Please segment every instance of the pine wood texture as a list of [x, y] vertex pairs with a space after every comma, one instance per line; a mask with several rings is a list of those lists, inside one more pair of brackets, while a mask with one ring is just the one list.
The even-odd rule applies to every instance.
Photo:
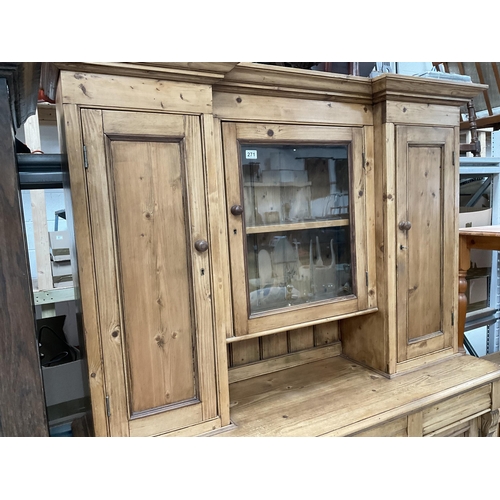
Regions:
[[[453, 129], [414, 127], [402, 127], [397, 128], [397, 220], [398, 227], [396, 244], [397, 266], [398, 362], [451, 347], [455, 328], [452, 324], [452, 316], [456, 310], [455, 297], [449, 290], [456, 290], [456, 270], [458, 263], [456, 253], [456, 216], [454, 208], [456, 188], [456, 170], [452, 163], [454, 140]], [[398, 225], [407, 221], [411, 222], [411, 229], [401, 230]]]
[[75, 73], [63, 71], [60, 75], [62, 92], [61, 98], [65, 104], [77, 104], [86, 106], [103, 107], [109, 106], [122, 108], [163, 112], [167, 109], [171, 112], [196, 113], [210, 113], [212, 109], [212, 103], [210, 87], [206, 85], [186, 85], [182, 83], [148, 79], [137, 80], [136, 78], [124, 76], [115, 76], [111, 78], [107, 75], [80, 73]]
[[[452, 150], [457, 151], [459, 108], [483, 87], [392, 75], [368, 79], [243, 63], [60, 63], [59, 109], [67, 142], [74, 202], [76, 235], [94, 420], [97, 435], [136, 436], [196, 435], [238, 425], [223, 436], [292, 436], [363, 435], [367, 436], [474, 435], [495, 433], [495, 411], [500, 405], [500, 367], [489, 362], [457, 354], [457, 335], [458, 275], [456, 207], [458, 164], [452, 165]], [[239, 161], [239, 140], [254, 142], [350, 143], [354, 298], [249, 317], [245, 254], [245, 221], [229, 212], [232, 205], [243, 203]], [[193, 248], [196, 240], [207, 240], [208, 252], [198, 252]], [[403, 235], [397, 224], [410, 220], [413, 227]], [[82, 139], [87, 148], [88, 169], [83, 168]]]
[[[212, 330], [210, 269], [208, 253], [197, 253], [193, 248], [195, 240], [207, 238], [204, 177], [195, 171], [203, 165], [200, 124], [197, 118], [172, 115], [143, 115], [123, 112], [87, 110], [82, 112], [84, 137], [87, 146], [89, 165], [87, 175], [97, 283], [97, 294], [100, 300], [101, 325], [110, 325], [102, 331], [104, 364], [107, 371], [106, 390], [110, 411], [109, 422], [111, 435], [151, 435], [173, 430], [183, 422], [193, 424], [216, 416], [215, 367]], [[109, 218], [106, 224], [98, 222], [101, 214]], [[108, 257], [98, 257], [107, 251]]]
[[220, 119], [253, 122], [270, 121], [275, 123], [306, 124], [323, 124], [351, 126], [356, 125], [360, 126], [372, 124], [371, 106], [364, 104], [357, 104], [305, 99], [301, 100], [287, 97], [225, 93], [214, 91], [213, 100], [214, 115]]
[[[423, 420], [426, 432], [446, 426], [450, 420], [468, 419], [491, 407], [491, 381], [500, 377], [500, 369], [495, 364], [469, 356], [458, 356], [391, 380], [342, 357], [336, 357], [231, 384], [231, 403], [232, 419], [237, 428], [219, 435], [223, 437], [248, 436], [339, 436], [352, 435], [421, 411], [427, 412]], [[384, 435], [383, 430], [376, 435]]]

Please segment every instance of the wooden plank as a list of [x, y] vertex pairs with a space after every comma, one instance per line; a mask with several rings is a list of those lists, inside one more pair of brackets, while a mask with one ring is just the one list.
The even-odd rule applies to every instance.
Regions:
[[288, 332], [289, 352], [291, 353], [314, 347], [314, 326], [308, 326], [310, 327], [301, 328], [293, 330]]
[[105, 154], [104, 135], [101, 110], [81, 110], [83, 135], [86, 147], [89, 167], [86, 171], [86, 178], [90, 218], [92, 231], [93, 272], [95, 272], [96, 288], [98, 303], [99, 325], [103, 356], [106, 367], [106, 380], [105, 384], [107, 401], [109, 406], [110, 416], [108, 420], [110, 436], [127, 436], [129, 432], [128, 423], [127, 386], [125, 381], [123, 351], [123, 333], [118, 302], [116, 262], [116, 246], [113, 236], [113, 223], [109, 197], [109, 187], [106, 167], [107, 161]]
[[459, 121], [460, 110], [456, 107], [434, 104], [409, 102], [390, 101], [386, 103], [386, 121], [396, 124], [419, 125], [432, 125], [439, 124], [443, 126], [455, 126]]
[[157, 111], [162, 112], [166, 111], [199, 114], [212, 112], [211, 88], [207, 85], [182, 83], [143, 78], [137, 78], [125, 76], [94, 74], [62, 71], [60, 75], [62, 86], [61, 98], [65, 104], [77, 104], [85, 106], [102, 107]]
[[189, 209], [189, 236], [191, 248], [191, 264], [193, 299], [196, 315], [195, 331], [196, 335], [196, 345], [198, 356], [198, 378], [199, 392], [203, 405], [202, 410], [203, 420], [214, 418], [217, 414], [217, 391], [215, 383], [215, 375], [214, 330], [213, 326], [210, 251], [204, 252], [195, 250], [196, 241], [210, 241], [207, 211], [206, 185], [205, 181], [206, 171], [205, 159], [203, 154], [200, 119], [194, 116], [185, 116], [185, 159], [188, 176], [188, 193], [187, 202]]
[[5, 78], [0, 78], [0, 301], [0, 395], [0, 437], [25, 437], [48, 436], [48, 430], [38, 351], [35, 334], [36, 330], [25, 231], [15, 152], [15, 145], [8, 89]]
[[[280, 371], [284, 369], [340, 355], [342, 350], [341, 342], [338, 342], [319, 347], [300, 351], [282, 356], [248, 364], [229, 369], [229, 380], [230, 384], [262, 375]], [[240, 343], [231, 346], [234, 347]]]
[[[51, 267], [48, 229], [45, 196], [44, 190], [30, 190], [30, 195], [32, 212], [34, 235], [35, 251], [37, 268], [38, 290], [49, 290], [53, 288], [52, 271]], [[25, 137], [25, 143], [31, 151], [42, 151], [41, 141], [38, 118], [38, 111], [34, 115], [30, 116], [23, 125]]]
[[246, 234], [259, 234], [286, 230], [286, 231], [310, 229], [317, 228], [334, 227], [349, 226], [350, 222], [349, 219], [335, 219], [337, 220], [325, 221], [315, 221], [303, 223], [286, 223], [273, 225], [273, 224], [262, 226], [246, 227]]
[[375, 192], [374, 169], [375, 164], [374, 141], [374, 130], [373, 126], [366, 126], [363, 130], [363, 138], [364, 162], [363, 166], [365, 178], [365, 206], [366, 228], [366, 242], [367, 248], [366, 257], [367, 261], [366, 266], [366, 270], [368, 274], [367, 299], [367, 308], [377, 307], [377, 286], [376, 263], [376, 253], [375, 249], [376, 241], [375, 234], [376, 212], [373, 208], [375, 205]]
[[[202, 405], [198, 403], [171, 410], [168, 420], [165, 419], [165, 412], [160, 413], [130, 420], [129, 425], [129, 432], [131, 437], [148, 437], [163, 434], [167, 431], [181, 429], [200, 423], [203, 419], [202, 412]], [[169, 426], [166, 429], [166, 420]]]
[[44, 190], [30, 190], [31, 208], [32, 212], [37, 272], [38, 290], [48, 290], [53, 289], [53, 282], [50, 255], [50, 250], [46, 209], [45, 194]]
[[334, 143], [347, 143], [352, 141], [355, 133], [360, 132], [356, 129], [351, 127], [339, 127], [311, 126], [305, 127], [297, 125], [258, 124], [252, 123], [236, 123], [236, 129], [237, 137], [239, 140], [258, 141], [263, 141], [270, 144], [275, 143], [279, 144], [282, 141], [295, 141], [333, 144]]
[[262, 337], [261, 341], [262, 359], [264, 360], [270, 358], [279, 356], [288, 353], [288, 343], [287, 332], [281, 332], [275, 334]]
[[[249, 322], [248, 329], [248, 334], [269, 334], [287, 330], [294, 327], [302, 327], [321, 322], [321, 320], [334, 320], [341, 317], [358, 313], [360, 309], [358, 298], [342, 298], [335, 301], [328, 301], [328, 304], [317, 303], [300, 308], [299, 306], [288, 309], [281, 309], [273, 311], [273, 315], [252, 316]], [[315, 318], [312, 322], [311, 317]]]
[[350, 150], [351, 158], [351, 166], [350, 177], [351, 179], [350, 204], [352, 212], [351, 219], [354, 224], [354, 231], [351, 230], [351, 239], [354, 238], [354, 243], [351, 243], [353, 278], [353, 291], [357, 294], [358, 302], [358, 308], [361, 310], [368, 308], [368, 265], [369, 253], [374, 251], [372, 246], [374, 242], [369, 243], [367, 240], [368, 223], [367, 214], [368, 208], [366, 204], [366, 166], [364, 160], [364, 135], [362, 129], [352, 129], [353, 137]]
[[[246, 246], [243, 228], [243, 217], [228, 213], [228, 227], [231, 271], [232, 275], [231, 279], [234, 329], [234, 335], [246, 335], [247, 331], [247, 321], [248, 317], [246, 267], [243, 250]], [[242, 195], [240, 187], [240, 167], [238, 161], [239, 155], [236, 131], [236, 124], [222, 123], [222, 136], [224, 148], [224, 159], [226, 194], [227, 206], [243, 205]]]
[[219, 406], [221, 426], [229, 425], [230, 421], [229, 408], [229, 395], [227, 369], [228, 362], [226, 338], [232, 336], [232, 315], [230, 291], [231, 290], [227, 225], [226, 206], [224, 186], [225, 184], [222, 165], [222, 143], [220, 122], [209, 115], [202, 115], [202, 127], [206, 161], [206, 183], [209, 221], [212, 274], [213, 308], [214, 313], [213, 322], [216, 350], [216, 369], [219, 393]]
[[314, 326], [314, 345], [317, 346], [334, 343], [339, 341], [339, 324], [336, 320], [335, 322], [331, 322], [319, 324]]
[[157, 435], [156, 437], [194, 437], [201, 436], [205, 434], [220, 430], [222, 427], [220, 418], [215, 418], [210, 420], [197, 424], [174, 431], [168, 433], [162, 434]]
[[[348, 318], [367, 315], [377, 312], [377, 308], [349, 313], [341, 314], [333, 316], [327, 316], [324, 318], [316, 319], [309, 321], [305, 321], [301, 323], [295, 323], [291, 326], [295, 328], [302, 328], [336, 321]], [[239, 337], [232, 337], [227, 339], [227, 343], [237, 343], [243, 340], [262, 337], [262, 336], [280, 332], [283, 331], [287, 331], [289, 327], [280, 327], [267, 331], [259, 331]]]
[[235, 367], [248, 364], [260, 360], [260, 345], [259, 338], [252, 338], [254, 339], [245, 340], [235, 343], [231, 345], [231, 355], [232, 359], [231, 366]]
[[357, 104], [326, 101], [317, 101], [280, 97], [258, 96], [254, 95], [213, 92], [213, 111], [216, 118], [246, 122], [269, 121], [283, 123], [325, 124], [336, 125], [360, 126], [372, 124], [371, 106], [363, 104]]

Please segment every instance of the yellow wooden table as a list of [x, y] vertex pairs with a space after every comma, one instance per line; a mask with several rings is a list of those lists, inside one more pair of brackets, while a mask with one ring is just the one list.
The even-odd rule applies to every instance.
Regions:
[[467, 288], [466, 274], [470, 266], [470, 249], [493, 250], [500, 251], [500, 225], [495, 225], [491, 226], [482, 226], [459, 229], [459, 295], [458, 340], [459, 350], [463, 351], [464, 334], [467, 304], [466, 292]]

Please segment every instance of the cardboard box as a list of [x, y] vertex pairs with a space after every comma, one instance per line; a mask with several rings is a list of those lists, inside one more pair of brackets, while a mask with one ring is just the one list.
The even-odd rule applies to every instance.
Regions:
[[492, 213], [492, 208], [460, 207], [459, 220], [459, 227], [461, 228], [483, 226], [491, 225]]
[[84, 381], [85, 374], [82, 360], [77, 360], [72, 362], [50, 367], [42, 367], [42, 371], [44, 386], [45, 397], [47, 406], [55, 405], [60, 403], [85, 397], [86, 395], [86, 387]]
[[70, 261], [70, 252], [69, 233], [66, 231], [57, 231], [55, 232], [49, 232], [49, 240], [51, 257], [53, 261], [57, 262], [66, 261]]
[[487, 284], [488, 286], [488, 281], [486, 277], [481, 277], [468, 280], [468, 303], [471, 305], [487, 301], [488, 297], [488, 291]]
[[71, 261], [68, 260], [60, 262], [51, 262], [52, 270], [53, 281], [54, 285], [61, 283], [67, 282], [71, 282], [73, 279]]
[[[459, 220], [459, 228], [484, 226], [491, 225], [492, 215], [492, 208], [460, 207]], [[471, 267], [484, 268], [491, 267], [491, 251], [487, 250], [483, 250], [471, 249], [470, 255], [471, 263]]]

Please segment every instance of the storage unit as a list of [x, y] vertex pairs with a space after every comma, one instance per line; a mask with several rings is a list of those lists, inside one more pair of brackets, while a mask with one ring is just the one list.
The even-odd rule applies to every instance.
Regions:
[[[491, 433], [482, 420], [498, 414], [500, 369], [492, 363], [464, 356], [457, 341], [458, 109], [483, 87], [385, 74], [372, 79], [242, 63], [159, 63], [154, 65], [61, 63], [58, 93], [58, 117], [68, 157], [80, 285], [95, 431], [97, 435], [196, 435], [223, 429], [230, 435], [351, 435], [363, 433], [418, 435]], [[446, 400], [446, 411], [435, 414]]]

